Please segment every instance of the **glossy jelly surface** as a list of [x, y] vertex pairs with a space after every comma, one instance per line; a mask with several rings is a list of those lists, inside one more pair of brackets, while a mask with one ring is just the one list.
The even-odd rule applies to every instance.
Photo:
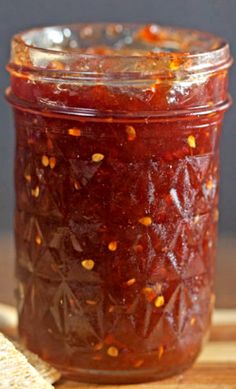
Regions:
[[[15, 224], [18, 286], [19, 332], [27, 347], [62, 370], [65, 375], [79, 380], [110, 383], [140, 382], [172, 375], [189, 367], [197, 356], [208, 333], [212, 309], [214, 305], [213, 278], [218, 216], [219, 140], [225, 106], [219, 108], [227, 99], [227, 69], [222, 69], [209, 75], [191, 76], [180, 81], [184, 54], [179, 53], [165, 61], [161, 78], [124, 83], [119, 78], [101, 82], [75, 82], [76, 66], [82, 67], [77, 58], [73, 65], [73, 81], [65, 82], [66, 63], [58, 59], [43, 66], [47, 76], [11, 68], [11, 90], [7, 95], [14, 107], [16, 130], [16, 220]], [[152, 24], [137, 30], [139, 47], [128, 51], [129, 55], [143, 55], [143, 43], [155, 45], [162, 40]], [[79, 50], [94, 55], [110, 55], [112, 62], [117, 54], [127, 55], [127, 49], [98, 47]]]

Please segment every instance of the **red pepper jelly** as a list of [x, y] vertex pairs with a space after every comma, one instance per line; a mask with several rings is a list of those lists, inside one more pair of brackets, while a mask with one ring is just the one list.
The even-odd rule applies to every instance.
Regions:
[[84, 381], [102, 383], [134, 383], [171, 376], [189, 367], [197, 357], [209, 331], [214, 298], [213, 279], [218, 215], [219, 141], [223, 116], [230, 102], [227, 90], [228, 70], [231, 60], [228, 44], [221, 39], [209, 34], [191, 30], [169, 28], [152, 25], [95, 24], [52, 27], [32, 30], [13, 37], [11, 58], [8, 68], [11, 77], [7, 97], [13, 108], [16, 127], [16, 156], [15, 173], [16, 201], [15, 220], [17, 292], [20, 337], [27, 347], [60, 369], [65, 376]]

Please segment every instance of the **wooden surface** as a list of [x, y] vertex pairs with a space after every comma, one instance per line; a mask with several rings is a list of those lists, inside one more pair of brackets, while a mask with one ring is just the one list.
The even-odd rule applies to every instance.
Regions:
[[[236, 308], [236, 237], [221, 237], [219, 241], [219, 246], [217, 260], [216, 285], [217, 307], [224, 308]], [[12, 236], [7, 235], [2, 235], [0, 238], [0, 301], [10, 304], [14, 304], [14, 293], [13, 295], [14, 287], [14, 248]]]
[[[113, 385], [92, 385], [66, 381], [61, 381], [55, 385], [55, 389], [118, 389], [200, 389], [236, 389], [236, 310], [216, 310], [213, 320], [213, 327], [211, 333], [210, 339], [194, 366], [190, 369], [182, 374], [170, 379], [145, 384], [125, 385], [121, 386]], [[15, 334], [16, 318], [15, 309], [4, 306], [0, 304], [0, 329], [9, 335]]]

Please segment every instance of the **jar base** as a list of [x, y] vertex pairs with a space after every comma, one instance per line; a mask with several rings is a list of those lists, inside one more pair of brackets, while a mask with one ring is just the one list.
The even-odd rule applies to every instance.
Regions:
[[61, 369], [57, 364], [53, 366], [58, 369], [62, 373], [63, 379], [67, 379], [79, 382], [95, 384], [135, 384], [156, 381], [175, 376], [181, 373], [190, 368], [193, 364], [196, 358], [184, 366], [183, 365], [171, 370], [165, 371], [149, 370], [145, 369], [137, 371], [138, 370], [105, 370], [83, 369], [69, 369], [65, 370]]

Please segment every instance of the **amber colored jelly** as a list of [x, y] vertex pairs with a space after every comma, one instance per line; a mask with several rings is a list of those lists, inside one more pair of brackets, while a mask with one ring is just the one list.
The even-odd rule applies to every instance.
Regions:
[[[14, 37], [10, 66], [11, 86], [7, 94], [14, 109], [16, 132], [16, 157], [15, 170], [16, 204], [15, 218], [17, 293], [20, 337], [27, 347], [57, 367], [68, 377], [84, 381], [101, 383], [133, 383], [166, 377], [182, 371], [191, 365], [199, 353], [209, 331], [214, 299], [213, 281], [218, 219], [219, 162], [219, 143], [223, 114], [230, 102], [227, 93], [227, 74], [230, 61], [227, 45], [218, 38], [194, 31], [172, 30], [154, 26], [133, 26], [130, 31], [127, 25], [81, 25], [30, 31]], [[210, 57], [202, 60], [207, 51]]]

